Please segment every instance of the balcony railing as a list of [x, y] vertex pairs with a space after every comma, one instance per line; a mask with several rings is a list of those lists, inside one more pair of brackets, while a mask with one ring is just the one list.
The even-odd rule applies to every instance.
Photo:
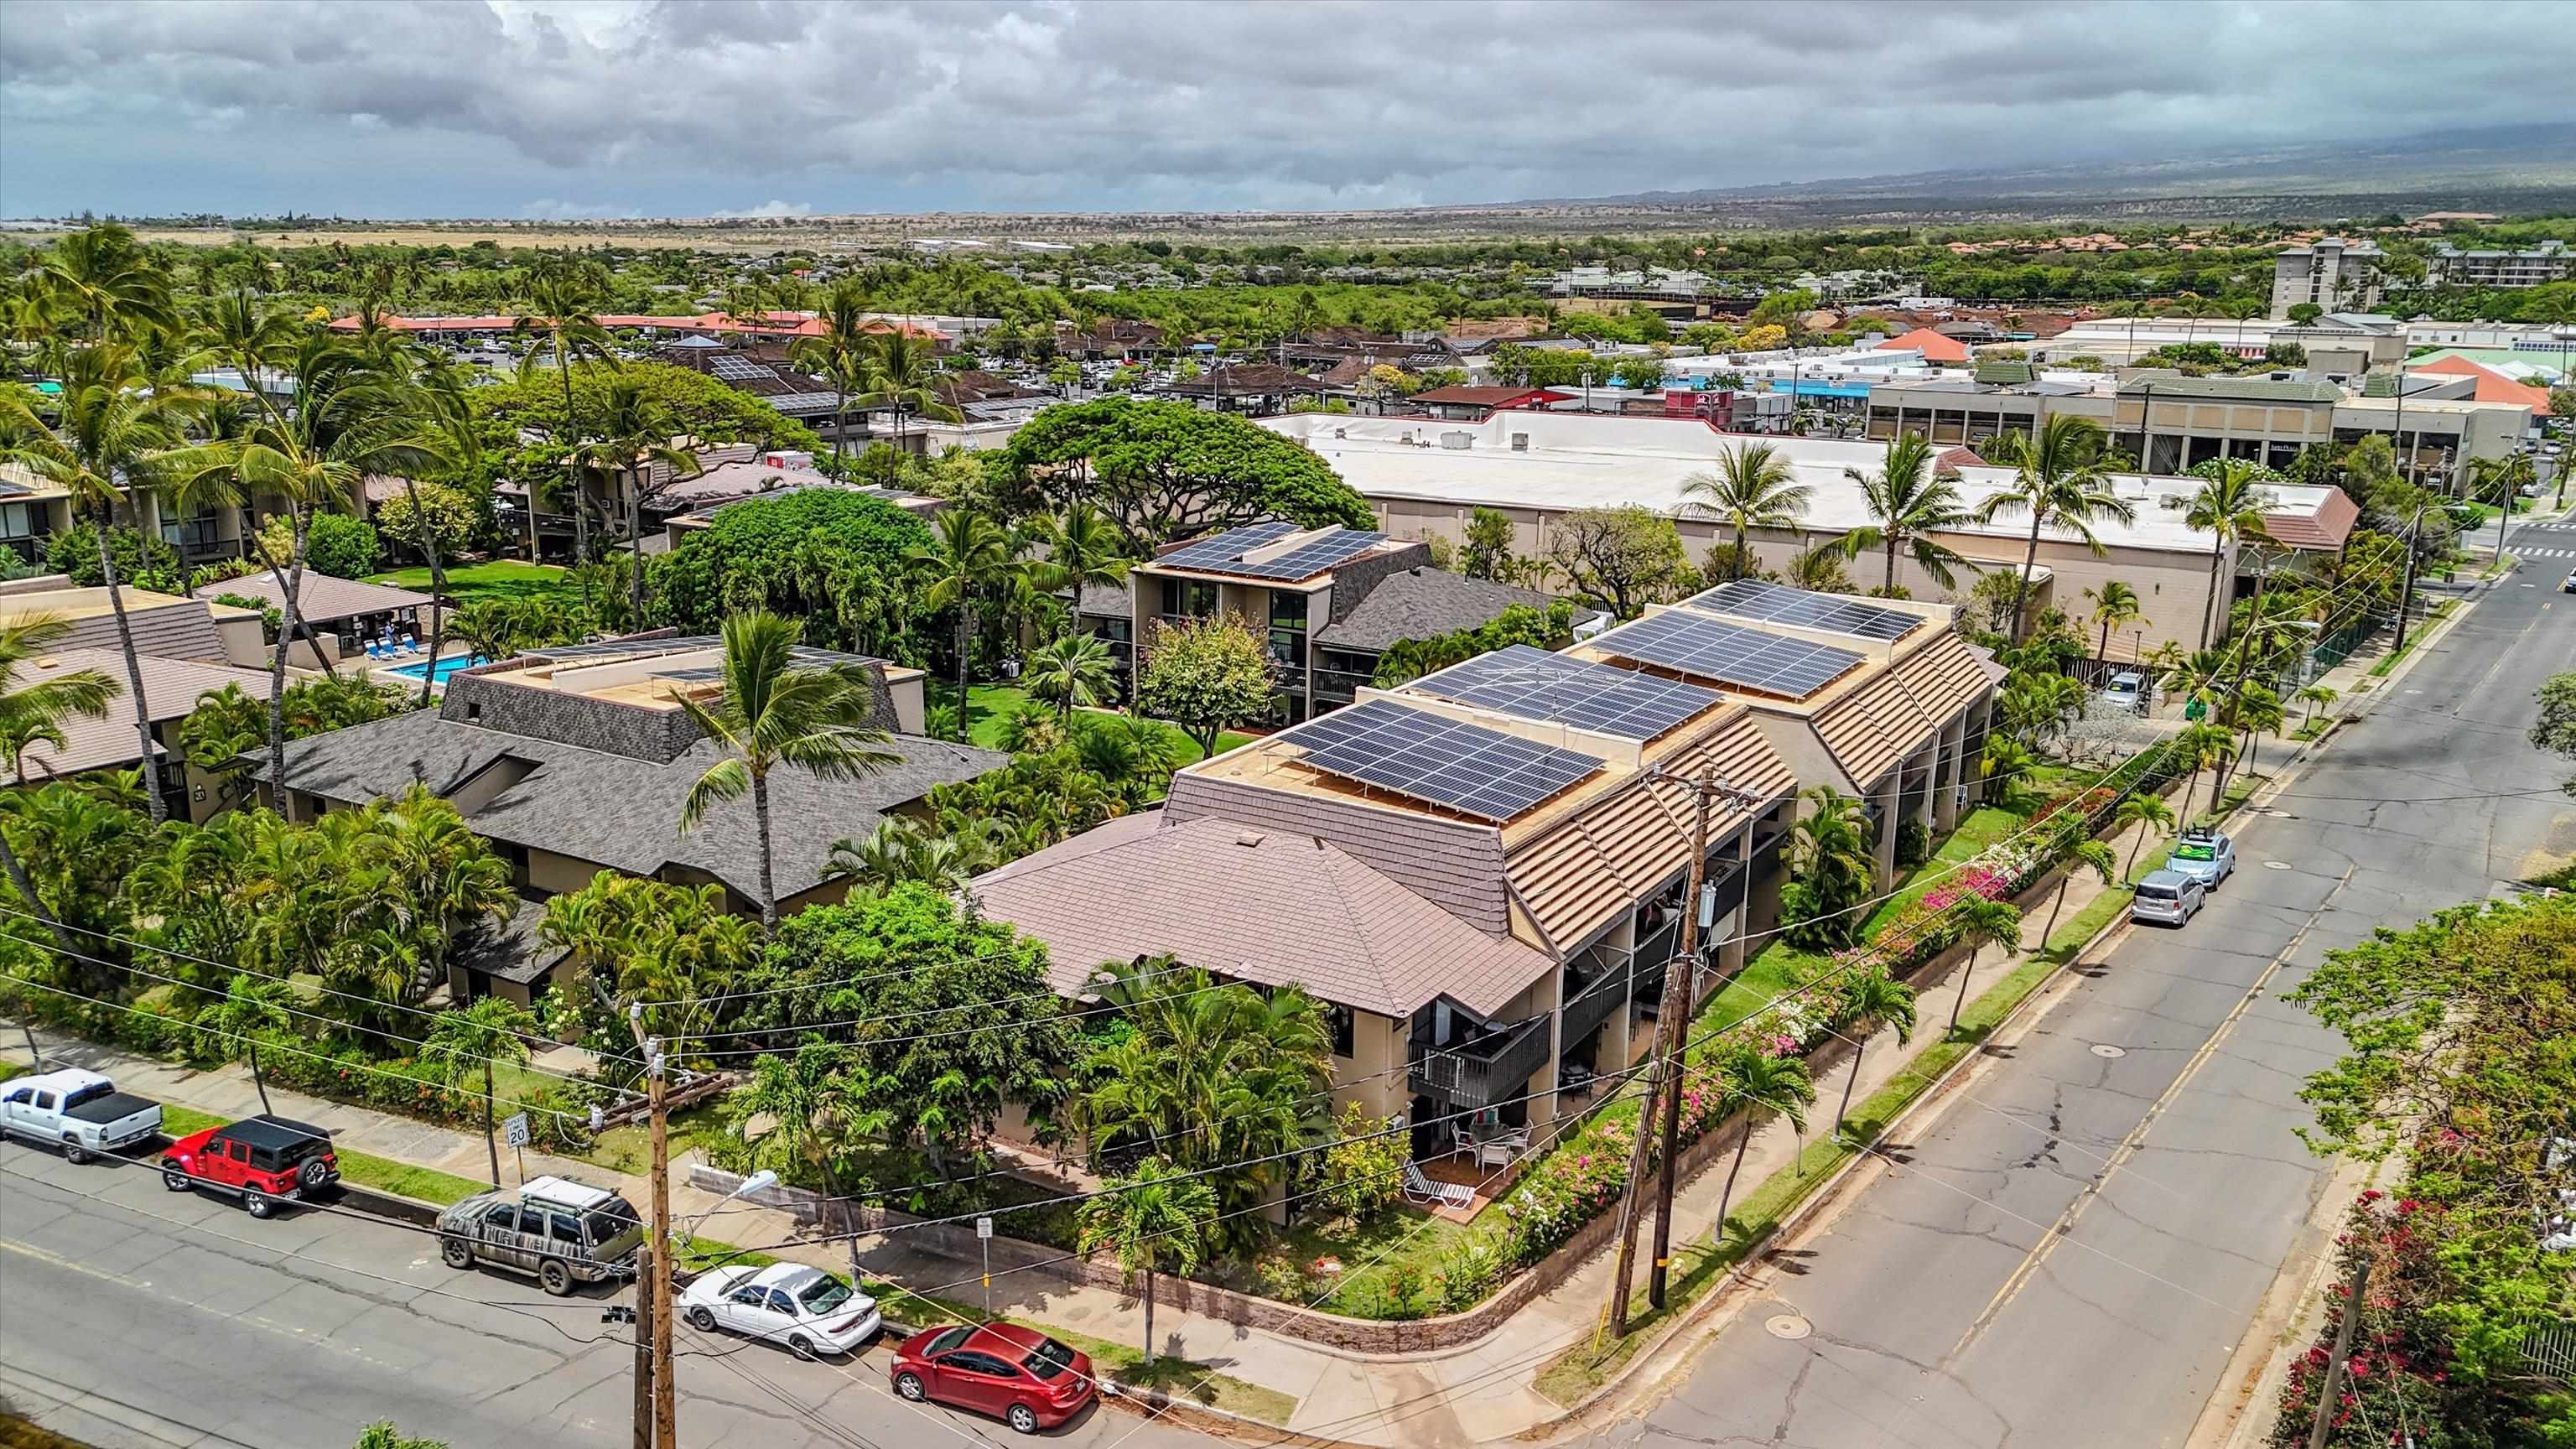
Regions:
[[1550, 1016], [1543, 1014], [1518, 1024], [1501, 1028], [1480, 1039], [1448, 1048], [1417, 1048], [1409, 1067], [1410, 1085], [1413, 1091], [1440, 1095], [1459, 1108], [1489, 1106], [1520, 1095], [1526, 1082], [1546, 1061], [1550, 1043]]
[[1625, 1005], [1631, 967], [1624, 958], [1593, 979], [1577, 983], [1563, 1010], [1562, 1039], [1569, 1051], [1611, 1018]]

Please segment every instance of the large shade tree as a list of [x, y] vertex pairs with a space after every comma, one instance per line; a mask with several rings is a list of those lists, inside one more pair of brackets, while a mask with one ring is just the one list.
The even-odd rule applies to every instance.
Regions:
[[1231, 414], [1203, 411], [1186, 403], [1113, 398], [1045, 409], [1013, 436], [1002, 463], [1039, 505], [1051, 511], [1086, 503], [1117, 524], [1133, 557], [1167, 541], [1276, 517], [1310, 528], [1336, 524], [1360, 530], [1375, 527], [1374, 511], [1320, 457], [1295, 441]]

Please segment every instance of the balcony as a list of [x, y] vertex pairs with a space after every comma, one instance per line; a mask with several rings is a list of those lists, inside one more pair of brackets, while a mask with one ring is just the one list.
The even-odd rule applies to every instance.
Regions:
[[1408, 1067], [1409, 1085], [1413, 1091], [1443, 1097], [1456, 1109], [1485, 1107], [1520, 1097], [1529, 1079], [1546, 1062], [1550, 1045], [1550, 1014], [1468, 1035], [1447, 1048], [1417, 1047]]
[[1597, 966], [1594, 974], [1586, 976], [1569, 973], [1568, 986], [1569, 996], [1563, 1011], [1562, 1039], [1569, 1052], [1615, 1015], [1625, 1004], [1631, 967], [1621, 952], [1621, 960]]

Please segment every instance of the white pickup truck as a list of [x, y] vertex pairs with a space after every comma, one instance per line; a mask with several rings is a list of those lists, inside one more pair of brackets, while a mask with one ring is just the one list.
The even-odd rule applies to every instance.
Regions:
[[0, 1133], [61, 1146], [68, 1161], [76, 1164], [154, 1136], [162, 1130], [163, 1110], [160, 1104], [117, 1091], [107, 1076], [79, 1069], [66, 1069], [0, 1084]]

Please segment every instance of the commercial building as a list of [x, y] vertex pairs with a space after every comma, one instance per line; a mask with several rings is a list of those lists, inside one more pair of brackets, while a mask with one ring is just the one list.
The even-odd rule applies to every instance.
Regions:
[[2372, 242], [2329, 237], [2283, 250], [2277, 257], [2269, 315], [2284, 320], [2294, 305], [2313, 304], [2328, 312], [2367, 309], [2376, 305], [2382, 295], [2381, 250]]
[[[1646, 1051], [1667, 970], [1688, 970], [1694, 1007], [1743, 962], [1745, 937], [1777, 923], [1782, 852], [1805, 784], [1860, 792], [1882, 870], [1908, 821], [1935, 837], [1951, 827], [1973, 781], [1997, 669], [1948, 627], [1946, 608], [1736, 586], [1660, 611], [1561, 654], [1520, 647], [1481, 656], [1178, 772], [1163, 810], [1122, 819], [978, 878], [969, 889], [982, 912], [1047, 942], [1057, 990], [1087, 996], [1100, 966], [1167, 954], [1235, 981], [1305, 988], [1330, 1004], [1336, 1095], [1377, 1115], [1406, 1114], [1422, 1157], [1527, 1143], [1526, 1130], [1592, 1103], [1597, 1077], [1624, 1069]], [[1714, 919], [1692, 958], [1679, 955], [1700, 790], [1709, 798], [1705, 874]]]
[[[1121, 585], [1085, 588], [1078, 602], [1079, 624], [1107, 644], [1123, 675], [1132, 673], [1137, 646], [1151, 647], [1153, 631], [1160, 626], [1228, 614], [1267, 634], [1277, 687], [1270, 724], [1294, 724], [1349, 702], [1374, 679], [1381, 653], [1403, 640], [1427, 640], [1482, 626], [1517, 604], [1543, 608], [1554, 602], [1548, 594], [1435, 569], [1425, 542], [1335, 526], [1311, 530], [1273, 521], [1190, 540], [1134, 567]], [[1590, 622], [1596, 612], [1579, 608], [1577, 622]]]
[[[1498, 510], [1515, 522], [1514, 551], [1522, 557], [1547, 558], [1565, 515], [1579, 509], [1636, 505], [1673, 517], [1694, 560], [1731, 532], [1687, 510], [1684, 486], [1740, 446], [1770, 444], [1811, 492], [1797, 527], [1751, 530], [1748, 541], [1760, 568], [1783, 571], [1795, 553], [1873, 522], [1852, 471], [1869, 475], [1885, 462], [1884, 442], [1726, 434], [1698, 421], [1551, 413], [1501, 413], [1479, 426], [1301, 415], [1262, 424], [1306, 443], [1378, 510], [1382, 530], [1406, 536], [1461, 540], [1468, 516], [1479, 506]], [[2113, 485], [2136, 509], [2135, 523], [2106, 522], [2095, 530], [2106, 550], [2099, 557], [2070, 536], [2044, 531], [2032, 580], [2035, 599], [2081, 613], [2084, 592], [2116, 577], [2137, 590], [2147, 619], [2112, 645], [2113, 657], [2125, 659], [2170, 640], [2196, 646], [2209, 588], [2211, 535], [2183, 523], [2183, 510], [2200, 479], [2123, 474]], [[2350, 502], [2336, 488], [2274, 486], [2272, 515], [2328, 551], [2340, 547], [2354, 520]], [[2019, 570], [2024, 560], [2029, 525], [2009, 516], [1944, 532], [1938, 540], [1984, 570]], [[1957, 459], [1960, 495], [1972, 510], [2010, 483], [2011, 472], [1968, 457]], [[1921, 600], [1954, 596], [1901, 557], [1895, 581]], [[1865, 556], [1850, 566], [1857, 583], [1876, 586], [1881, 564]], [[2233, 545], [2223, 551], [2222, 578], [2232, 578]], [[1974, 576], [1962, 575], [1957, 593], [1964, 594]]]
[[2478, 248], [2465, 250], [2443, 242], [2433, 246], [2428, 268], [2428, 280], [2450, 286], [2503, 289], [2523, 288], [2565, 280], [2576, 271], [2576, 254], [2562, 240], [2548, 239], [2530, 248], [2512, 249]]
[[[717, 804], [694, 831], [679, 831], [681, 807], [693, 784], [722, 756], [679, 707], [676, 694], [707, 701], [721, 691], [722, 644], [708, 637], [648, 637], [552, 648], [450, 675], [440, 705], [290, 743], [287, 813], [297, 820], [399, 794], [417, 780], [451, 804], [509, 862], [518, 896], [530, 906], [587, 884], [602, 869], [686, 885], [720, 885], [732, 910], [755, 912], [761, 900], [760, 840], [749, 799]], [[875, 722], [889, 733], [893, 762], [853, 780], [826, 779], [789, 764], [769, 775], [775, 879], [783, 912], [839, 899], [846, 885], [825, 873], [832, 841], [865, 836], [887, 815], [922, 810], [922, 798], [937, 784], [969, 779], [1007, 762], [1007, 755], [924, 737], [923, 671], [831, 651], [799, 649], [799, 663], [860, 666], [875, 686]], [[479, 953], [454, 984], [461, 997], [493, 990], [523, 1001], [543, 992], [552, 965], [521, 920], [509, 938], [522, 950]], [[263, 768], [263, 795], [276, 797]]]

